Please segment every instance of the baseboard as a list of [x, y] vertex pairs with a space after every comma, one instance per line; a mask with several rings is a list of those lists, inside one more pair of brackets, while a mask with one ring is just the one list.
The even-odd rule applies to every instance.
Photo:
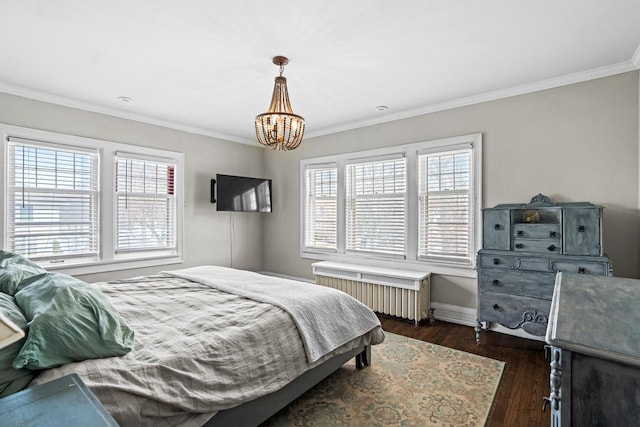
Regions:
[[[431, 308], [434, 309], [434, 315], [437, 320], [473, 327], [477, 325], [476, 316], [476, 309], [472, 308], [431, 301]], [[513, 330], [497, 324], [492, 324], [489, 330], [514, 336], [540, 341], [544, 341], [544, 337], [531, 335], [520, 329]], [[262, 271], [259, 273], [267, 275], [311, 283], [315, 283], [313, 280], [270, 272]]]
[[476, 325], [476, 309], [448, 304], [431, 301], [431, 308], [434, 309], [434, 313], [436, 320], [440, 320], [463, 325], [475, 327]]

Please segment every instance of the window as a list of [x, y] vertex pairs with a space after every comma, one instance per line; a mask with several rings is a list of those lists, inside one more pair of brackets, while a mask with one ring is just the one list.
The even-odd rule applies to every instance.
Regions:
[[334, 164], [329, 166], [316, 166], [306, 169], [305, 210], [306, 216], [304, 221], [306, 225], [305, 236], [305, 247], [314, 249], [335, 251], [337, 247], [337, 231], [336, 226], [337, 204], [337, 170]]
[[432, 141], [301, 161], [301, 256], [308, 258], [356, 262], [360, 259], [375, 260], [376, 264], [394, 266], [400, 263], [428, 265], [431, 272], [471, 276], [475, 252], [480, 242], [481, 158], [481, 133]]
[[471, 181], [471, 149], [460, 149], [456, 151], [419, 155], [419, 247], [418, 254], [421, 259], [447, 260], [464, 262], [471, 258], [473, 231], [472, 222], [473, 214], [472, 210], [473, 204]]
[[8, 142], [7, 169], [7, 248], [35, 260], [65, 257], [96, 257], [98, 252], [98, 152], [94, 150], [86, 150], [58, 145], [43, 145], [25, 139], [10, 137]]
[[173, 250], [176, 246], [176, 206], [174, 181], [175, 177], [175, 164], [164, 161], [147, 160], [135, 158], [127, 155], [117, 154], [116, 159], [115, 184], [116, 204], [116, 253], [150, 250]]
[[0, 218], [3, 224], [0, 239], [2, 247], [30, 258], [47, 268], [61, 270], [69, 274], [85, 274], [112, 270], [170, 264], [181, 261], [183, 154], [111, 142], [59, 134], [0, 124], [3, 158], [0, 167], [1, 176], [6, 177], [7, 185], [0, 189]]
[[346, 249], [352, 251], [362, 251], [401, 256], [405, 256], [406, 164], [405, 157], [397, 159], [370, 161], [346, 165]]

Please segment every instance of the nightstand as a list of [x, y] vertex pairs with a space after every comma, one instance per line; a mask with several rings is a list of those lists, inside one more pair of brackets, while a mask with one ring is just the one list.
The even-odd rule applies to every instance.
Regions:
[[0, 399], [0, 425], [5, 427], [40, 426], [57, 426], [63, 427], [72, 426], [119, 426], [116, 422], [104, 408], [99, 401], [75, 373], [67, 376], [23, 390], [19, 392]]

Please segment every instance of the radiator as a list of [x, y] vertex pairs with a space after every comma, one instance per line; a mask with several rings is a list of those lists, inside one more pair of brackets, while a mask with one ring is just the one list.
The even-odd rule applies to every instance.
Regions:
[[340, 290], [360, 301], [376, 312], [406, 319], [413, 320], [416, 326], [424, 319], [428, 319], [429, 323], [434, 322], [433, 312], [430, 308], [430, 273], [391, 269], [331, 262], [313, 263], [313, 271], [317, 284]]

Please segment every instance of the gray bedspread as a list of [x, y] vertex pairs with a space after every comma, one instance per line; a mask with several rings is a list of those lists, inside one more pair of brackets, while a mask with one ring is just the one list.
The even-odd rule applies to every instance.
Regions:
[[249, 271], [209, 265], [164, 272], [180, 277], [226, 292], [236, 294], [253, 300], [267, 303], [280, 307], [290, 314], [299, 330], [309, 362], [314, 362], [352, 339], [365, 333], [381, 324], [371, 309], [342, 291], [313, 284], [269, 276]]
[[102, 283], [98, 285], [137, 334], [134, 350], [126, 356], [91, 360], [69, 364], [42, 372], [31, 384], [41, 383], [72, 373], [77, 373], [96, 395], [121, 426], [201, 426], [218, 411], [236, 406], [277, 390], [307, 370], [336, 354], [367, 344], [381, 342], [385, 337], [379, 326], [312, 363], [308, 363], [298, 329], [288, 313], [278, 307], [231, 294], [167, 274]]

